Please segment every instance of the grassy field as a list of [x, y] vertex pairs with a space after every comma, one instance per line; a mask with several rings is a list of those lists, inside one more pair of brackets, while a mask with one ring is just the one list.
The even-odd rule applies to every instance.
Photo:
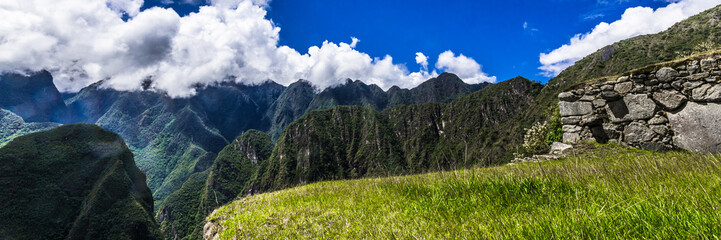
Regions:
[[654, 153], [617, 146], [588, 144], [581, 147], [568, 157], [554, 161], [513, 165], [398, 177], [322, 182], [286, 190], [242, 198], [217, 210], [207, 219], [222, 226], [221, 239], [242, 238], [273, 239], [293, 238], [336, 239], [494, 239], [501, 238], [548, 239], [589, 238], [618, 239], [639, 238], [662, 239], [718, 239], [721, 234], [721, 155], [706, 156], [684, 152]]

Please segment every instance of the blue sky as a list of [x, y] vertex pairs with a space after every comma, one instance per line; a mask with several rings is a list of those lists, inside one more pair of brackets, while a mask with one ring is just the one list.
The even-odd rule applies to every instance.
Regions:
[[0, 72], [51, 71], [55, 85], [63, 92], [74, 92], [102, 79], [105, 87], [125, 91], [141, 90], [144, 79], [152, 80], [151, 88], [168, 93], [172, 97], [194, 96], [196, 87], [231, 81], [244, 84], [256, 84], [271, 80], [286, 86], [300, 79], [307, 80], [320, 89], [344, 83], [349, 78], [388, 89], [392, 86], [411, 88], [444, 71], [452, 72], [468, 83], [499, 82], [519, 75], [544, 82], [587, 55], [609, 44], [635, 36], [663, 31], [677, 22], [720, 4], [721, 0], [610, 0], [472, 1], [450, 0], [441, 1], [419, 0], [388, 1], [374, 0], [355, 1], [321, 0], [22, 0], [0, 5]]
[[[666, 1], [562, 0], [510, 0], [506, 1], [430, 0], [352, 0], [348, 1], [328, 0], [272, 0], [269, 5], [267, 17], [280, 27], [280, 44], [289, 46], [303, 53], [311, 46], [316, 46], [327, 40], [333, 42], [349, 42], [351, 36], [361, 39], [356, 49], [375, 57], [391, 55], [396, 63], [405, 63], [412, 72], [421, 69], [414, 59], [417, 51], [429, 56], [431, 63], [442, 52], [448, 50], [471, 57], [483, 66], [483, 71], [504, 80], [518, 75], [544, 82], [550, 78], [540, 74], [539, 54], [549, 52], [567, 43], [575, 34], [588, 32], [600, 22], [612, 22], [619, 19], [627, 8], [641, 6], [656, 8], [668, 5]], [[145, 8], [155, 5], [172, 7], [182, 15], [197, 10], [197, 5], [177, 3], [166, 5], [159, 2], [146, 1]]]

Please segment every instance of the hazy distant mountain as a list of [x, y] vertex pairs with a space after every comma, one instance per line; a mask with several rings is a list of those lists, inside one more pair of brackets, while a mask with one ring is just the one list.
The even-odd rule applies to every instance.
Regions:
[[13, 112], [21, 117], [27, 122], [51, 122], [66, 123], [70, 121], [70, 116], [67, 108], [64, 103], [60, 93], [53, 83], [53, 79], [49, 72], [45, 71], [31, 73], [27, 76], [15, 73], [7, 73], [0, 75], [0, 107]]
[[443, 73], [436, 78], [432, 78], [412, 89], [402, 89], [396, 86], [391, 87], [388, 91], [384, 91], [375, 84], [368, 85], [361, 81], [347, 79], [346, 83], [325, 89], [316, 94], [308, 82], [300, 81], [290, 85], [283, 94], [269, 110], [266, 115], [271, 119], [272, 125], [269, 133], [273, 140], [277, 140], [281, 132], [291, 122], [297, 119], [304, 114], [314, 110], [321, 110], [340, 105], [370, 106], [376, 109], [381, 110], [398, 105], [421, 104], [431, 102], [449, 102], [459, 97], [467, 95], [489, 85], [489, 83], [467, 84], [456, 75], [451, 73]]
[[275, 139], [279, 136], [287, 125], [304, 115], [316, 94], [315, 89], [310, 82], [304, 80], [300, 80], [289, 85], [278, 98], [273, 103], [265, 114], [265, 119], [272, 125], [268, 131], [269, 135]]

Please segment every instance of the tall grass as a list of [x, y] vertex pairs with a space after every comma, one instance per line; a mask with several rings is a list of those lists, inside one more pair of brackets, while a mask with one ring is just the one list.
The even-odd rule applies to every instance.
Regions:
[[557, 161], [531, 163], [399, 177], [323, 182], [281, 191], [242, 198], [217, 210], [208, 219], [222, 225], [221, 239], [242, 238], [272, 239], [297, 238], [345, 239], [349, 238], [384, 239], [478, 239], [519, 238], [530, 239], [569, 238], [618, 239], [639, 238], [662, 239], [674, 238], [689, 239], [718, 239], [721, 233], [721, 159], [719, 155], [701, 155], [684, 152], [655, 153], [607, 145], [603, 146], [585, 146], [583, 152]]

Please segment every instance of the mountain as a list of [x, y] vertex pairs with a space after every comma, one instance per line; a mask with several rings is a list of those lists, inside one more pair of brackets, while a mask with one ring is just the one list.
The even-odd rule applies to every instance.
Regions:
[[0, 199], [0, 233], [1, 239], [159, 239], [161, 234], [153, 217], [153, 205], [151, 193], [145, 182], [145, 176], [136, 166], [131, 152], [127, 147], [120, 136], [94, 125], [84, 124], [71, 124], [18, 137], [0, 149], [0, 186], [3, 190]]
[[0, 75], [0, 108], [11, 111], [23, 118], [27, 122], [49, 122], [66, 123], [70, 121], [70, 116], [67, 108], [60, 93], [53, 83], [53, 79], [50, 73], [46, 71], [40, 71], [26, 75], [15, 73], [7, 73]]
[[[161, 223], [161, 227], [167, 238], [192, 239], [199, 237], [205, 216], [216, 207], [226, 203], [239, 194], [248, 194], [267, 191], [268, 187], [264, 186], [260, 174], [270, 175], [266, 160], [270, 158], [273, 143], [268, 135], [256, 130], [249, 130], [221, 151], [210, 169], [190, 176], [180, 189], [172, 194], [159, 206], [158, 218]], [[287, 87], [270, 107], [265, 117], [271, 121], [271, 127], [268, 133], [280, 136], [285, 126], [305, 115], [315, 116], [329, 111], [313, 111], [313, 109], [325, 109], [329, 107], [335, 111], [343, 112], [342, 116], [348, 123], [313, 122], [312, 125], [318, 127], [317, 132], [330, 136], [336, 133], [345, 133], [349, 136], [374, 135], [383, 135], [381, 141], [388, 141], [388, 149], [381, 151], [363, 148], [365, 158], [360, 157], [353, 164], [368, 166], [372, 164], [368, 158], [376, 158], [396, 162], [390, 165], [400, 167], [391, 171], [383, 171], [383, 173], [399, 173], [416, 171], [403, 168], [403, 156], [393, 153], [402, 152], [400, 141], [387, 131], [373, 132], [368, 131], [368, 127], [358, 127], [358, 124], [378, 124], [378, 127], [386, 128], [389, 124], [388, 117], [377, 110], [388, 108], [387, 100], [392, 91], [385, 92], [375, 85], [368, 85], [360, 81], [347, 80], [346, 84], [326, 89], [317, 94], [308, 81], [300, 80]], [[421, 102], [453, 99], [485, 85], [467, 85], [454, 74], [445, 73], [437, 78], [430, 79], [427, 83], [413, 89], [399, 89], [417, 97], [408, 100]], [[338, 155], [352, 155], [359, 145], [345, 146], [346, 142], [326, 139], [322, 144], [318, 144], [318, 151]], [[336, 178], [360, 177], [371, 174], [362, 166], [362, 171], [345, 174]], [[307, 174], [316, 174], [320, 175], [335, 171], [330, 166]], [[457, 86], [452, 88], [444, 89], [443, 85]], [[431, 170], [429, 166], [423, 166], [422, 170]], [[356, 107], [332, 107], [339, 105]], [[255, 161], [246, 160], [254, 158], [259, 159]], [[232, 162], [244, 163], [242, 164], [229, 164]], [[381, 174], [380, 170], [372, 173]], [[433, 107], [439, 104], [428, 104]], [[426, 93], [425, 97], [419, 96]], [[246, 145], [250, 147], [239, 147]]]
[[395, 86], [388, 90], [389, 100], [388, 107], [400, 105], [420, 104], [430, 102], [450, 102], [458, 97], [466, 95], [481, 89], [489, 85], [491, 83], [467, 84], [464, 82], [455, 74], [444, 72], [438, 76], [430, 79], [411, 89], [401, 89]]
[[170, 195], [160, 208], [157, 215], [167, 239], [200, 239], [205, 216], [216, 208], [233, 200], [238, 194], [246, 192], [255, 192], [248, 183], [257, 172], [258, 166], [266, 161], [270, 156], [274, 144], [266, 133], [255, 130], [249, 130], [223, 149], [215, 160], [212, 167], [202, 172], [191, 175], [190, 177], [179, 190]]
[[7, 110], [0, 109], [0, 148], [15, 138], [20, 136], [34, 132], [46, 130], [59, 126], [59, 124], [50, 122], [26, 122], [19, 116]]
[[362, 106], [369, 105], [377, 109], [382, 109], [386, 107], [388, 103], [388, 94], [375, 84], [367, 85], [363, 81], [347, 79], [345, 84], [340, 85], [328, 88], [324, 90], [315, 96], [307, 108], [306, 112], [331, 108], [331, 107], [341, 105], [355, 105]]
[[[173, 192], [179, 189], [192, 174], [204, 171], [210, 167], [218, 152], [233, 139], [248, 129], [256, 129], [269, 132], [273, 136], [278, 136], [287, 125], [311, 110], [328, 108], [337, 105], [361, 105], [370, 104], [380, 109], [386, 108], [388, 94], [375, 85], [367, 85], [359, 81], [350, 81], [346, 84], [327, 89], [317, 94], [309, 82], [301, 80], [287, 87], [268, 81], [255, 85], [247, 85], [235, 83], [224, 83], [196, 88], [197, 94], [188, 98], [172, 98], [161, 92], [150, 90], [127, 92], [105, 88], [102, 81], [89, 86], [74, 94], [67, 94], [65, 100], [74, 122], [93, 123], [122, 136], [136, 157], [138, 166], [148, 175], [148, 184], [153, 192], [156, 208]], [[437, 87], [423, 91], [415, 90], [438, 85], [428, 84], [409, 91], [426, 93], [436, 97], [418, 101], [433, 101], [437, 99], [451, 99], [469, 92], [472, 87], [463, 83], [456, 75], [446, 74], [441, 79], [452, 79], [460, 90], [443, 91]]]
[[209, 120], [209, 125], [214, 126], [223, 137], [229, 141], [234, 139], [246, 130], [251, 129], [259, 129], [266, 130], [271, 127], [271, 122], [266, 121], [265, 114], [273, 103], [279, 98], [286, 88], [281, 85], [271, 81], [267, 81], [259, 85], [251, 85], [251, 86], [235, 83], [225, 83], [214, 86], [201, 89], [198, 93], [189, 100], [196, 108], [203, 111]]
[[450, 73], [442, 73], [437, 78], [432, 78], [412, 89], [402, 89], [396, 86], [391, 87], [388, 91], [384, 91], [375, 84], [368, 85], [361, 81], [347, 79], [345, 84], [330, 87], [316, 94], [311, 85], [307, 82], [302, 80], [290, 85], [271, 107], [266, 115], [272, 122], [271, 129], [268, 131], [274, 141], [278, 139], [287, 125], [310, 111], [328, 109], [338, 105], [355, 106], [364, 106], [369, 105], [377, 110], [381, 110], [400, 105], [422, 104], [432, 102], [449, 102], [459, 97], [464, 96], [488, 86], [490, 83], [466, 84], [457, 75]]
[[198, 89], [198, 94], [190, 98], [173, 99], [162, 93], [151, 91], [124, 92], [102, 88], [102, 82], [83, 89], [73, 97], [67, 100], [71, 109], [81, 122], [94, 123], [108, 130], [116, 132], [122, 136], [136, 155], [138, 166], [148, 175], [148, 183], [154, 194], [156, 206], [160, 205], [167, 196], [181, 187], [191, 174], [204, 171], [210, 167], [218, 152], [241, 132], [251, 128], [268, 129], [270, 124], [263, 121], [264, 114], [272, 103], [281, 93], [284, 87], [272, 82], [249, 86], [239, 84], [229, 83]]
[[289, 85], [271, 105], [265, 115], [265, 119], [270, 122], [271, 126], [268, 132], [273, 139], [277, 139], [287, 125], [299, 118], [305, 114], [311, 102], [315, 96], [315, 90], [309, 81], [300, 80]]
[[405, 105], [389, 108], [380, 112], [373, 107], [339, 106], [324, 111], [313, 111], [288, 126], [278, 141], [269, 160], [260, 165], [258, 176], [253, 183], [260, 192], [280, 189], [322, 180], [344, 179], [368, 176], [385, 176], [497, 164], [510, 159], [510, 149], [518, 144], [524, 129], [509, 126], [509, 120], [517, 121], [539, 92], [543, 85], [518, 77], [485, 88], [468, 96], [461, 97], [449, 103], [429, 103], [417, 105]]

